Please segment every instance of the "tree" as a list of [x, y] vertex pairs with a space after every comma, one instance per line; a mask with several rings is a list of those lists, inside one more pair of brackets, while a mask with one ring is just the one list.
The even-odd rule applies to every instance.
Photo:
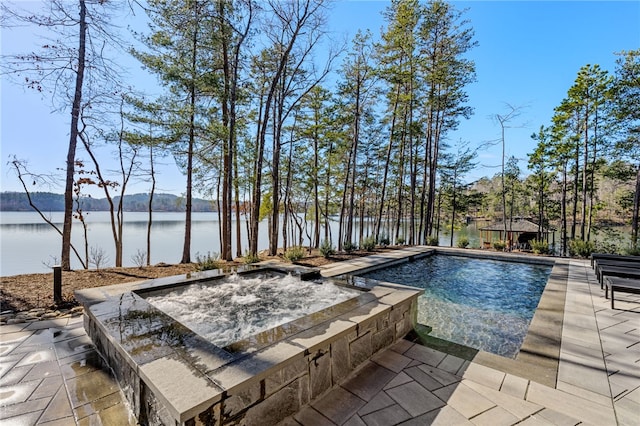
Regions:
[[511, 232], [514, 215], [514, 210], [516, 210], [516, 194], [521, 193], [522, 189], [520, 178], [520, 169], [518, 165], [518, 159], [513, 156], [510, 156], [507, 161], [504, 172], [507, 188], [508, 186], [510, 192], [509, 207], [509, 229]]
[[[603, 110], [608, 107], [611, 79], [606, 71], [601, 70], [598, 65], [586, 65], [580, 69], [574, 84], [568, 91], [568, 98], [580, 119], [580, 129], [583, 136], [582, 143], [581, 199], [581, 222], [580, 235], [582, 240], [588, 241], [590, 237], [593, 197], [595, 182], [594, 178], [598, 157], [598, 150], [603, 141], [599, 132], [603, 115]], [[587, 212], [587, 197], [590, 201], [589, 212]], [[579, 149], [576, 145], [576, 157]], [[577, 158], [576, 164], [580, 163]]]
[[217, 51], [212, 45], [211, 32], [215, 27], [213, 6], [212, 2], [191, 0], [185, 2], [157, 0], [150, 0], [145, 10], [151, 21], [151, 34], [147, 36], [138, 35], [147, 48], [147, 53], [133, 48], [131, 52], [149, 71], [156, 74], [168, 91], [165, 97], [155, 104], [162, 105], [168, 121], [165, 125], [165, 139], [170, 141], [170, 147], [179, 165], [183, 167], [186, 177], [185, 200], [185, 229], [181, 263], [189, 263], [191, 259], [191, 226], [193, 187], [193, 177], [198, 146], [205, 138], [205, 130], [210, 119], [210, 111], [206, 104], [212, 90], [217, 90], [219, 86], [212, 69]]
[[[572, 152], [575, 145], [575, 135], [572, 134], [572, 127], [571, 122], [573, 118], [573, 114], [571, 110], [568, 106], [568, 102], [565, 98], [560, 106], [556, 107], [552, 122], [549, 151], [549, 157], [555, 161], [551, 163], [561, 175], [561, 199], [560, 203], [561, 209], [561, 248], [560, 252], [562, 256], [568, 256], [567, 202], [569, 163], [573, 158]], [[575, 234], [575, 215], [574, 217], [571, 239]], [[574, 204], [574, 214], [575, 212], [575, 202]]]
[[[295, 73], [286, 68], [293, 65], [295, 70], [300, 71], [304, 62], [318, 41], [318, 31], [324, 23], [323, 9], [325, 5], [324, 1], [305, 0], [298, 2], [282, 2], [269, 0], [267, 3], [271, 12], [270, 17], [274, 19], [265, 26], [266, 34], [274, 45], [271, 51], [261, 51], [261, 57], [254, 60], [257, 69], [261, 74], [258, 82], [259, 104], [253, 183], [252, 204], [250, 218], [249, 241], [249, 252], [253, 255], [257, 255], [258, 230], [261, 207], [264, 153], [267, 135], [278, 88], [287, 86], [285, 76], [295, 77]], [[270, 253], [274, 254], [274, 239], [277, 246], [277, 228], [273, 222], [275, 217], [279, 221], [279, 217], [272, 211], [272, 223], [270, 227]], [[279, 190], [278, 181], [272, 187], [273, 207], [277, 212], [279, 208], [277, 190]], [[275, 127], [274, 147], [279, 150], [279, 129]], [[301, 52], [293, 51], [299, 44], [303, 44]], [[271, 125], [281, 127], [281, 123], [276, 119]], [[272, 164], [277, 165], [279, 160], [276, 153]], [[272, 179], [277, 178], [272, 169]]]
[[445, 163], [441, 169], [443, 185], [450, 189], [451, 199], [451, 215], [450, 244], [453, 248], [454, 228], [456, 220], [456, 204], [460, 189], [463, 185], [463, 180], [466, 174], [478, 164], [473, 161], [477, 156], [477, 152], [469, 148], [467, 143], [460, 142], [457, 146], [457, 151], [453, 154], [445, 156]]
[[[97, 182], [94, 183], [102, 189], [108, 202], [112, 232], [115, 249], [115, 267], [121, 267], [123, 260], [123, 236], [124, 214], [123, 204], [127, 186], [134, 172], [138, 169], [137, 158], [139, 153], [138, 146], [134, 144], [127, 144], [125, 140], [125, 118], [124, 105], [126, 96], [122, 93], [120, 103], [120, 129], [116, 132], [110, 132], [105, 135], [102, 131], [98, 131], [98, 135], [103, 138], [105, 142], [115, 144], [117, 149], [117, 157], [119, 164], [119, 180], [110, 180], [103, 171], [99, 161], [94, 151], [94, 144], [91, 139], [90, 132], [86, 130], [87, 124], [83, 116], [83, 130], [80, 134], [80, 138], [85, 149], [92, 161]], [[120, 194], [116, 207], [116, 202], [110, 191], [120, 189]]]
[[465, 86], [475, 81], [475, 64], [465, 56], [477, 43], [473, 41], [473, 30], [467, 27], [468, 22], [461, 19], [462, 13], [456, 10], [448, 3], [437, 1], [428, 2], [419, 30], [419, 54], [424, 59], [420, 64], [426, 91], [423, 105], [424, 117], [423, 123], [424, 141], [426, 148], [425, 162], [424, 166], [428, 173], [428, 180], [425, 176], [423, 195], [426, 193], [426, 200], [421, 200], [421, 214], [425, 215], [423, 242], [432, 232], [435, 206], [436, 182], [440, 145], [447, 132], [456, 128], [460, 118], [468, 118], [472, 113], [472, 108], [465, 105], [469, 97], [464, 90]]
[[342, 80], [340, 81], [338, 89], [339, 97], [342, 101], [340, 105], [341, 115], [347, 130], [345, 139], [346, 163], [342, 189], [342, 200], [340, 209], [338, 250], [342, 249], [343, 243], [352, 243], [356, 187], [356, 177], [358, 173], [359, 145], [363, 137], [361, 133], [365, 117], [371, 107], [375, 94], [373, 90], [374, 84], [373, 66], [372, 62], [373, 48], [370, 42], [370, 35], [358, 33], [354, 39], [352, 48], [345, 59], [341, 69]]
[[618, 157], [627, 158], [636, 163], [636, 174], [631, 223], [631, 243], [633, 248], [637, 250], [638, 246], [638, 235], [640, 208], [640, 49], [620, 52], [616, 64], [615, 80], [613, 89], [615, 109], [614, 114], [617, 124], [619, 138], [615, 146], [615, 152]]
[[326, 173], [330, 177], [330, 155], [335, 129], [331, 119], [334, 118], [331, 93], [321, 86], [316, 86], [301, 100], [301, 113], [298, 119], [298, 126], [299, 138], [307, 143], [301, 146], [309, 148], [303, 151], [303, 156], [309, 164], [305, 169], [310, 170], [310, 184], [309, 193], [313, 194], [313, 216], [314, 227], [311, 240], [313, 248], [319, 248], [321, 236], [321, 225], [324, 217], [325, 233], [325, 240], [329, 241], [328, 233], [329, 229], [327, 206], [323, 207], [323, 203], [321, 199], [321, 190], [327, 195], [330, 190], [330, 185], [322, 185], [321, 177]]
[[[239, 88], [240, 84], [243, 50], [245, 43], [248, 39], [253, 17], [253, 7], [252, 0], [245, 1], [216, 1], [217, 11], [216, 18], [218, 31], [213, 33], [218, 36], [222, 58], [222, 90], [220, 102], [222, 109], [222, 125], [225, 130], [225, 138], [223, 142], [222, 193], [222, 207], [221, 258], [228, 261], [232, 260], [232, 221], [234, 178], [235, 163], [234, 159], [237, 153], [237, 128], [238, 124], [237, 109], [240, 92]], [[239, 233], [239, 196], [236, 190], [236, 218], [238, 239], [237, 244], [240, 248]]]
[[510, 122], [521, 115], [521, 108], [506, 104], [507, 110], [506, 114], [497, 114], [493, 117], [499, 124], [501, 131], [500, 143], [502, 148], [501, 163], [501, 188], [502, 210], [502, 219], [504, 233], [506, 237], [508, 231], [507, 222], [506, 184], [505, 183], [506, 177], [505, 172], [506, 150], [505, 129], [510, 127]]
[[154, 136], [154, 129], [161, 128], [166, 121], [161, 113], [163, 110], [160, 106], [132, 96], [125, 96], [125, 99], [131, 110], [124, 115], [132, 125], [132, 128], [124, 131], [123, 138], [128, 144], [137, 148], [139, 153], [146, 148], [148, 151], [148, 169], [142, 172], [148, 174], [151, 185], [147, 202], [147, 211], [148, 217], [147, 221], [146, 244], [146, 266], [151, 265], [151, 234], [153, 219], [153, 206], [156, 187], [156, 177], [155, 160], [157, 156], [161, 156], [166, 154], [165, 147], [169, 144], [160, 136]]
[[[400, 236], [400, 230], [405, 193], [405, 179], [407, 175], [415, 176], [407, 172], [407, 164], [414, 165], [413, 159], [414, 133], [416, 129], [413, 110], [417, 100], [419, 88], [417, 83], [419, 79], [417, 40], [419, 36], [418, 30], [424, 11], [417, 1], [393, 1], [385, 12], [385, 17], [389, 23], [387, 30], [382, 36], [383, 41], [378, 47], [380, 67], [378, 74], [387, 83], [386, 96], [388, 103], [386, 122], [390, 123], [380, 201], [375, 229], [375, 238], [379, 237], [385, 202], [389, 214], [393, 203], [397, 210], [394, 231], [396, 241]], [[395, 200], [386, 200], [389, 170], [396, 175]], [[413, 187], [407, 190], [412, 202], [409, 218], [412, 230], [408, 241], [413, 242], [413, 211], [415, 200]], [[415, 178], [411, 178], [411, 184], [415, 186]]]
[[23, 84], [40, 92], [50, 92], [60, 100], [60, 109], [65, 110], [70, 109], [71, 115], [69, 137], [66, 159], [65, 196], [65, 205], [62, 234], [61, 263], [62, 270], [70, 270], [71, 233], [73, 213], [73, 189], [77, 144], [81, 134], [80, 123], [83, 106], [89, 103], [85, 98], [91, 98], [91, 90], [114, 78], [114, 65], [104, 55], [106, 45], [113, 48], [117, 42], [110, 21], [112, 13], [118, 6], [115, 2], [107, 2], [100, 0], [79, 0], [75, 2], [68, 2], [60, 0], [50, 0], [47, 4], [48, 9], [41, 14], [33, 14], [6, 3], [1, 4], [2, 15], [7, 18], [2, 25], [11, 26], [11, 20], [47, 30], [58, 37], [43, 45], [42, 51], [37, 53], [3, 55], [3, 73], [10, 74], [23, 78]]
[[529, 154], [528, 168], [533, 172], [531, 178], [536, 196], [538, 230], [537, 239], [541, 241], [543, 227], [546, 223], [545, 208], [546, 201], [551, 179], [548, 169], [552, 163], [550, 156], [550, 129], [541, 126], [539, 132], [530, 137], [538, 142], [534, 152]]

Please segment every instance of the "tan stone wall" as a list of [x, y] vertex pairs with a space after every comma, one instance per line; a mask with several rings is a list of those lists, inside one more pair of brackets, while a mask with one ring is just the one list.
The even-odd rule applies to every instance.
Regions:
[[[298, 411], [305, 405], [321, 396], [333, 387], [341, 383], [351, 373], [378, 352], [385, 349], [406, 335], [414, 327], [417, 305], [417, 296], [412, 299], [394, 307], [390, 310], [371, 317], [358, 324], [356, 331], [336, 339], [327, 341], [325, 346], [289, 364], [263, 380], [248, 384], [241, 390], [229, 394], [218, 403], [214, 411], [222, 413], [219, 423], [208, 423], [216, 425], [268, 425], [275, 424]], [[185, 423], [196, 425], [204, 424], [197, 417]]]

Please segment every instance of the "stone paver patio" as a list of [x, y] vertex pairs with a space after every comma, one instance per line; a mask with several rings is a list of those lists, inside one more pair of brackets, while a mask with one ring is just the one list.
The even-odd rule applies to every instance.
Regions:
[[[476, 358], [467, 359], [403, 339], [390, 349], [377, 354], [340, 385], [283, 422], [288, 425], [374, 425], [477, 424], [569, 425], [582, 424], [605, 425], [639, 425], [640, 419], [640, 295], [621, 294], [615, 310], [611, 310], [587, 260], [562, 260], [568, 267], [561, 330], [561, 342], [554, 380], [536, 380], [535, 369], [520, 373], [511, 360], [490, 357], [487, 363], [480, 352]], [[0, 424], [5, 425], [85, 425], [96, 424], [111, 425], [134, 424], [119, 388], [82, 327], [82, 319], [78, 317], [0, 326]], [[341, 263], [323, 272], [327, 275], [335, 275], [385, 260], [378, 257]], [[410, 248], [403, 255], [425, 251], [420, 248]]]

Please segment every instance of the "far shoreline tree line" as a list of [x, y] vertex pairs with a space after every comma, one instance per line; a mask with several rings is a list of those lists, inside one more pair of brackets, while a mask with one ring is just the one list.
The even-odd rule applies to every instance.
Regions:
[[[359, 31], [348, 47], [331, 40], [325, 26], [328, 1], [316, 0], [256, 2], [252, 0], [147, 1], [143, 10], [150, 23], [148, 30], [131, 34], [134, 41], [125, 41], [109, 20], [126, 2], [79, 0], [72, 2], [53, 1], [45, 15], [23, 14], [12, 5], [2, 4], [5, 21], [43, 26], [69, 40], [60, 45], [47, 45], [37, 54], [3, 56], [3, 71], [42, 93], [56, 92], [61, 107], [71, 111], [70, 138], [66, 164], [61, 260], [63, 269], [70, 269], [71, 228], [74, 217], [82, 222], [81, 201], [89, 184], [103, 189], [112, 223], [117, 266], [122, 266], [122, 229], [125, 193], [131, 177], [146, 176], [151, 186], [147, 202], [150, 234], [155, 190], [155, 162], [159, 156], [172, 156], [185, 173], [185, 231], [181, 263], [191, 262], [191, 214], [194, 209], [194, 189], [214, 202], [220, 225], [219, 258], [232, 261], [232, 239], [236, 239], [237, 257], [258, 255], [258, 225], [266, 220], [269, 231], [269, 255], [276, 255], [280, 239], [285, 249], [300, 245], [306, 236], [314, 249], [328, 243], [341, 250], [362, 244], [366, 240], [422, 244], [433, 242], [444, 229], [454, 230], [472, 208], [506, 223], [515, 216], [532, 217], [541, 227], [557, 223], [561, 233], [561, 255], [569, 255], [569, 241], [588, 242], [607, 209], [631, 224], [631, 250], [637, 250], [640, 179], [640, 50], [621, 52], [613, 75], [596, 65], [584, 65], [550, 123], [533, 135], [538, 147], [529, 156], [530, 173], [526, 178], [515, 159], [503, 157], [497, 185], [484, 193], [464, 179], [473, 166], [477, 151], [469, 148], [469, 141], [452, 142], [446, 137], [473, 112], [464, 88], [476, 80], [474, 62], [467, 58], [476, 44], [470, 24], [452, 4], [441, 1], [394, 0], [384, 13], [386, 24], [377, 43], [370, 31]], [[157, 98], [128, 88], [108, 54], [124, 48], [158, 79]], [[27, 180], [45, 184], [50, 177], [29, 171], [24, 160], [11, 161], [28, 195]], [[119, 171], [104, 171], [99, 153], [106, 145], [117, 153]], [[509, 136], [503, 130], [518, 110], [508, 106], [505, 114], [495, 114], [502, 130], [503, 153]], [[339, 47], [329, 50], [322, 65], [313, 61], [317, 52], [328, 45]], [[338, 220], [338, 235], [330, 235], [331, 218]], [[248, 229], [248, 242], [241, 241], [241, 225]], [[78, 160], [78, 145], [91, 161]], [[615, 185], [614, 193], [602, 191], [602, 185]], [[372, 221], [372, 232], [363, 224]]]

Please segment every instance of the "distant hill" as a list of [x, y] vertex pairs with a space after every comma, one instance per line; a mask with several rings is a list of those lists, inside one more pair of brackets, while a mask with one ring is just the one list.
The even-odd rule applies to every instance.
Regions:
[[[33, 192], [31, 197], [35, 205], [42, 211], [64, 211], [64, 195], [47, 192]], [[0, 211], [32, 211], [25, 193], [19, 192], [0, 192]], [[153, 205], [153, 210], [159, 212], [185, 212], [185, 199], [172, 194], [154, 194]], [[148, 192], [124, 196], [124, 211], [141, 212], [147, 211], [149, 196]], [[109, 205], [106, 198], [100, 198], [82, 197], [81, 202], [81, 208], [85, 211], [109, 211]], [[192, 212], [216, 212], [215, 201], [194, 198], [192, 202]], [[120, 197], [114, 197], [114, 203], [118, 203]]]

